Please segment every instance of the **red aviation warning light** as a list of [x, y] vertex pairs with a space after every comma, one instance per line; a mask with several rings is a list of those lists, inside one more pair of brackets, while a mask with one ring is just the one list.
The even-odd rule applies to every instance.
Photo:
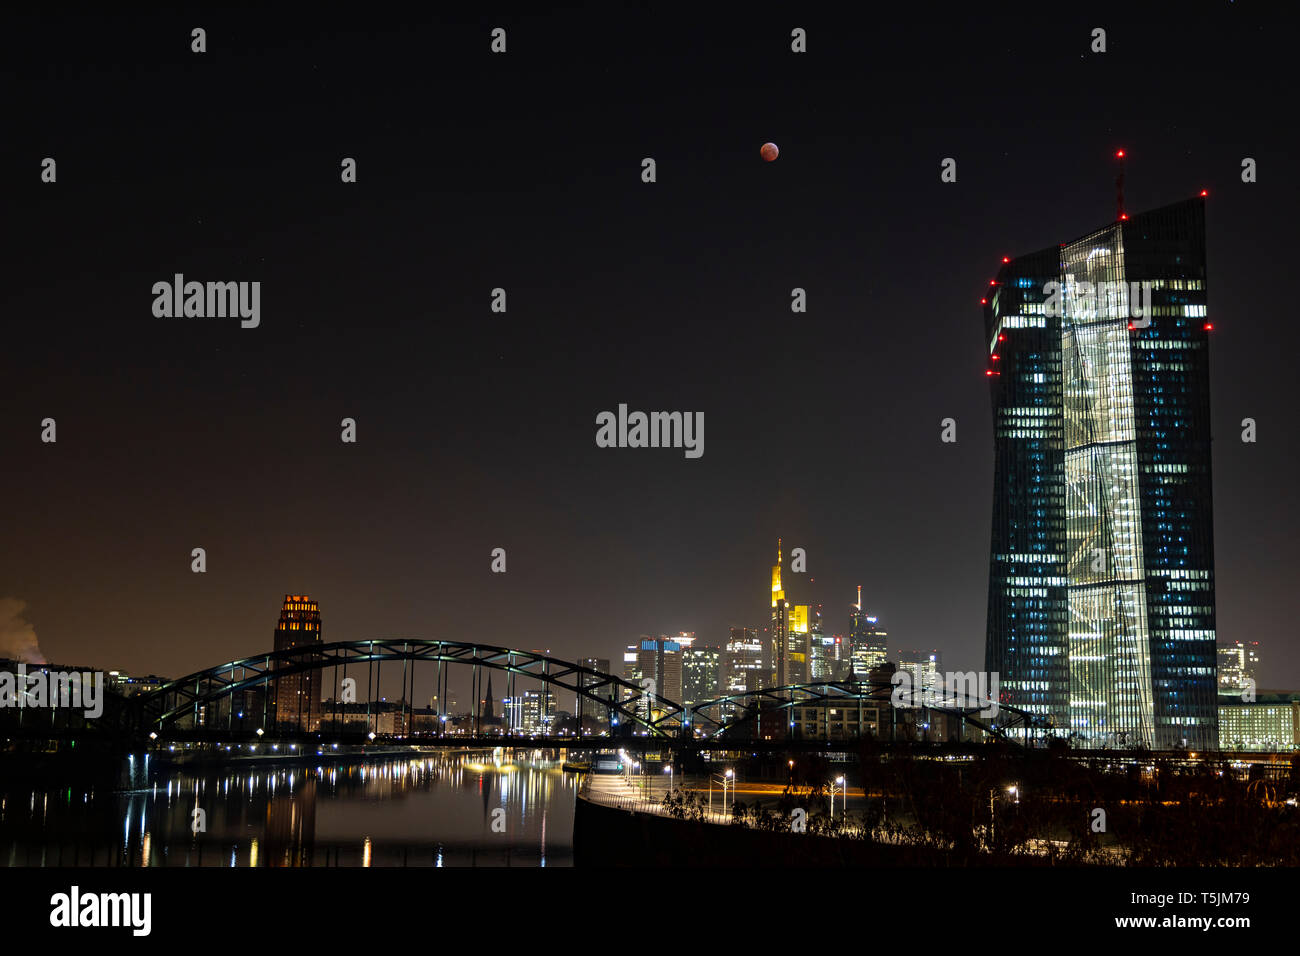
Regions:
[[1002, 262], [1005, 264], [1010, 262], [1010, 258], [1005, 256], [1003, 257], [1002, 258]]
[[981, 305], [987, 305], [987, 299], [982, 297], [981, 301]]
[[1200, 197], [1207, 197], [1208, 195], [1208, 190], [1204, 189], [1200, 192]]

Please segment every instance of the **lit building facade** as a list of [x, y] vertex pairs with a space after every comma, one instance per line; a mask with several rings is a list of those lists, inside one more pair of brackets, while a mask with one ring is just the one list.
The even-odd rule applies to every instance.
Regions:
[[692, 645], [682, 651], [683, 685], [683, 705], [689, 705], [701, 703], [715, 699], [719, 696], [719, 692], [722, 651], [719, 647], [707, 645]]
[[[682, 698], [682, 658], [681, 645], [675, 640], [643, 636], [637, 644], [627, 646], [624, 657], [625, 665], [624, 678], [641, 685], [659, 696], [675, 702], [680, 702]], [[641, 697], [646, 714], [658, 716], [658, 711], [652, 708], [647, 697]], [[652, 681], [653, 685], [646, 685], [643, 681]]]
[[771, 570], [771, 606], [770, 627], [768, 633], [769, 649], [770, 678], [772, 687], [786, 686], [789, 682], [787, 678], [789, 673], [788, 608], [782, 582], [782, 552], [780, 539], [778, 539], [778, 560]]
[[1259, 751], [1285, 751], [1300, 748], [1300, 693], [1260, 692], [1254, 701], [1243, 701], [1238, 697], [1220, 696], [1218, 707], [1220, 746], [1223, 750]]
[[[284, 731], [300, 730], [315, 731], [320, 726], [321, 704], [320, 670], [311, 670], [276, 678], [273, 683], [273, 698], [276, 729]], [[279, 652], [321, 643], [321, 620], [318, 605], [306, 595], [294, 595], [286, 594], [274, 636], [274, 651]], [[286, 669], [293, 664], [291, 660], [277, 662], [276, 670]]]
[[1218, 644], [1217, 650], [1218, 676], [1219, 694], [1239, 694], [1252, 686], [1249, 682], [1258, 680], [1259, 653], [1258, 642], [1231, 641]]
[[[609, 730], [609, 707], [590, 700], [579, 694], [576, 698], [575, 709], [580, 729], [590, 723], [594, 731], [603, 732]], [[581, 667], [601, 674], [611, 674], [609, 659], [593, 658], [581, 658], [578, 662]], [[591, 689], [600, 679], [590, 674], [579, 674], [579, 686]], [[611, 692], [607, 684], [605, 688], [595, 691], [600, 697], [607, 699]]]
[[810, 618], [810, 607], [806, 605], [788, 605], [787, 610], [787, 623], [786, 676], [789, 684], [806, 684], [809, 679]]
[[811, 608], [811, 618], [809, 628], [808, 678], [810, 682], [822, 680], [829, 681], [838, 680], [842, 675], [839, 637], [824, 633], [824, 623], [821, 604]]
[[758, 690], [764, 688], [766, 674], [763, 645], [755, 628], [731, 627], [730, 638], [724, 649], [724, 670], [722, 691], [726, 694], [739, 694]]
[[936, 650], [908, 650], [899, 652], [896, 670], [909, 673], [911, 687], [916, 694], [942, 693], [944, 689], [941, 660], [941, 654]]
[[1046, 716], [1083, 746], [1132, 745], [1210, 749], [1218, 744], [1215, 666], [1215, 619], [1203, 200], [1195, 199], [1120, 220], [1071, 243], [1005, 262], [984, 303], [995, 440], [995, 467], [986, 667], [999, 675], [1003, 702]]
[[520, 700], [519, 713], [520, 723], [516, 728], [527, 734], [546, 735], [550, 733], [556, 714], [556, 701], [554, 693], [548, 688], [541, 689], [525, 689]]
[[858, 602], [850, 606], [849, 623], [849, 649], [852, 671], [856, 679], [860, 681], [874, 669], [885, 663], [888, 656], [888, 634], [879, 622], [878, 617], [868, 614], [864, 608], [861, 598], [861, 586], [858, 586]]

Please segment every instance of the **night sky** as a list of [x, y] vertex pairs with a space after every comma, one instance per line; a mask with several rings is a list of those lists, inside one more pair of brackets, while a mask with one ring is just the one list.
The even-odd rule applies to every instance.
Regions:
[[[953, 669], [983, 666], [993, 448], [980, 297], [1001, 259], [1075, 238], [1114, 219], [1114, 150], [1128, 150], [1127, 208], [1145, 211], [1207, 190], [1218, 636], [1261, 641], [1263, 687], [1300, 687], [1296, 626], [1296, 326], [1290, 307], [1300, 207], [1292, 31], [1272, 4], [1221, 3], [1133, 13], [1126, 5], [1047, 15], [1040, 6], [854, 20], [800, 4], [778, 15], [590, 4], [543, 15], [437, 15], [362, 6], [343, 19], [308, 9], [291, 18], [168, 10], [131, 16], [11, 18], [2, 31], [7, 93], [0, 175], [7, 246], [0, 355], [0, 585], [52, 661], [174, 676], [269, 649], [283, 594], [304, 591], [321, 603], [324, 640], [435, 636], [618, 660], [638, 635], [694, 630], [701, 642], [724, 643], [729, 625], [764, 626], [777, 537], [808, 552], [808, 575], [785, 575], [792, 602], [823, 604], [828, 632], [844, 633], [857, 584], [898, 648], [938, 648]], [[243, 330], [236, 318], [154, 318], [151, 286], [178, 273], [197, 281], [261, 281], [261, 327]], [[596, 414], [618, 408], [704, 412], [706, 451], [596, 448]], [[806, 28], [809, 53], [790, 53], [791, 28]], [[507, 54], [489, 53], [492, 27], [507, 29]], [[1088, 52], [1095, 26], [1106, 27], [1108, 53]], [[807, 289], [808, 313], [791, 313], [791, 288]], [[358, 443], [340, 442], [341, 418], [356, 418]], [[957, 444], [940, 443], [942, 418], [957, 419]], [[340, 183], [342, 158], [356, 158], [358, 183]], [[194, 26], [206, 28], [208, 53], [189, 52]], [[1241, 183], [1242, 158], [1258, 160], [1258, 183]], [[1258, 444], [1239, 441], [1246, 416], [1258, 420]], [[942, 158], [957, 159], [958, 182], [940, 182]], [[492, 288], [506, 288], [508, 312], [489, 311]], [[40, 442], [43, 418], [57, 419], [57, 444]], [[192, 548], [206, 548], [207, 573], [190, 572]], [[507, 573], [489, 571], [495, 547], [507, 549]], [[657, 160], [657, 183], [641, 182], [642, 158]], [[45, 156], [57, 160], [57, 183], [39, 180]], [[769, 139], [782, 149], [774, 164], [758, 156]]]

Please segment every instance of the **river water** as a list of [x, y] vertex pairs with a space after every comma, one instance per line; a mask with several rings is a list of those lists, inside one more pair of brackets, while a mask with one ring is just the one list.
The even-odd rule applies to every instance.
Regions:
[[35, 789], [0, 783], [0, 864], [11, 866], [265, 866], [571, 866], [573, 823], [578, 777], [563, 772], [558, 758], [537, 753], [436, 751], [364, 761], [343, 759], [311, 766], [233, 766], [207, 773], [171, 773], [144, 790], [119, 792], [71, 787]]

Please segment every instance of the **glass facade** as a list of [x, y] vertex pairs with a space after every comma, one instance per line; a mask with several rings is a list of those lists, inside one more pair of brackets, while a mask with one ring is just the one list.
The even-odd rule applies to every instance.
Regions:
[[989, 351], [987, 375], [992, 393], [995, 459], [986, 655], [986, 670], [999, 674], [1001, 702], [1047, 718], [1059, 729], [1069, 724], [1069, 687], [1065, 445], [1064, 441], [1061, 315], [1047, 307], [1046, 285], [1059, 279], [1060, 257], [1057, 248], [1014, 259], [1003, 267], [985, 302], [985, 333]]
[[1049, 715], [1083, 745], [1213, 748], [1218, 741], [1215, 689], [1215, 627], [1203, 201], [1195, 199], [1126, 219], [1068, 244], [1006, 263], [985, 304], [996, 448], [987, 666], [1001, 675], [1004, 702]]

